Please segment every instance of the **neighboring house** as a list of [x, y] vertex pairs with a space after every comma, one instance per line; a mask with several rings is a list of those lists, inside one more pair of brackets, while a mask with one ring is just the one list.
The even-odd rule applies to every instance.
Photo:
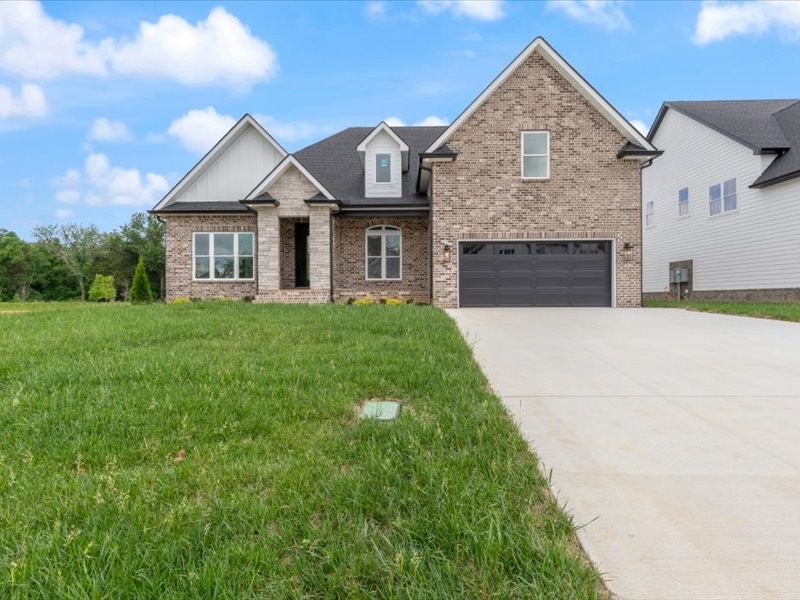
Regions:
[[444, 306], [638, 306], [641, 299], [641, 163], [659, 152], [540, 37], [536, 39], [447, 127], [357, 127], [346, 129], [290, 155], [253, 118], [246, 114], [152, 211], [166, 222], [167, 298], [251, 297], [262, 302], [327, 302], [362, 297], [397, 297]]
[[666, 293], [697, 298], [772, 300], [800, 300], [800, 116], [800, 99], [788, 100], [706, 101], [667, 102], [662, 107], [647, 138], [665, 154], [643, 170], [644, 288], [645, 297], [663, 297]]

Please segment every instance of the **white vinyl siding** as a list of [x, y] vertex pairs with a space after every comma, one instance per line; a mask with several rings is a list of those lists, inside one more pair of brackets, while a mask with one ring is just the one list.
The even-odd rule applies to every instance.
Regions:
[[523, 179], [548, 179], [550, 170], [550, 134], [546, 131], [528, 131], [521, 134], [521, 170]]
[[[400, 146], [391, 136], [384, 132], [380, 132], [369, 143], [366, 149], [365, 164], [365, 193], [366, 197], [378, 198], [383, 197], [400, 197], [402, 193], [401, 179], [402, 173], [402, 162]], [[388, 182], [378, 181], [378, 158], [382, 155], [389, 155], [390, 159], [389, 163], [390, 177]]]
[[654, 212], [654, 201], [650, 201], [645, 203], [645, 227], [651, 227], [655, 225]]
[[217, 233], [195, 232], [193, 236], [193, 278], [197, 280], [252, 280], [254, 271], [254, 246], [253, 233], [235, 233], [221, 232]]
[[366, 229], [365, 260], [366, 280], [399, 280], [402, 276], [402, 236], [400, 228], [389, 226], [379, 226]]
[[678, 193], [678, 216], [683, 217], [688, 216], [689, 212], [689, 192], [688, 188], [681, 188]]
[[[654, 201], [654, 210], [658, 216], [658, 227], [644, 230], [643, 247], [643, 288], [645, 292], [661, 293], [667, 288], [669, 263], [693, 259], [693, 285], [695, 290], [766, 289], [800, 287], [800, 197], [800, 178], [761, 189], [748, 187], [773, 160], [774, 156], [754, 155], [752, 150], [676, 111], [669, 109], [652, 143], [665, 153], [642, 171], [643, 197]], [[676, 190], [685, 186], [696, 199], [698, 208], [681, 219], [675, 214]], [[718, 184], [721, 188], [722, 213], [712, 217], [707, 206], [709, 187]], [[727, 195], [724, 182], [735, 179], [735, 189], [729, 185]], [[725, 212], [726, 195], [730, 206], [736, 208]], [[662, 215], [676, 215], [668, 219]]]

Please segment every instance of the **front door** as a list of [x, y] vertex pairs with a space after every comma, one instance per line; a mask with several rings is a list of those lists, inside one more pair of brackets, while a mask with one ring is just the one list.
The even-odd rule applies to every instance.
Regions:
[[309, 287], [309, 246], [308, 242], [309, 236], [309, 223], [295, 223], [295, 286], [299, 288]]

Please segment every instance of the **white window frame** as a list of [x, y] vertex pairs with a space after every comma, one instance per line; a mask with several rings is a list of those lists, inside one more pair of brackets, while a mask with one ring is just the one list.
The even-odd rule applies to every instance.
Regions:
[[[255, 262], [255, 237], [254, 232], [197, 231], [192, 234], [192, 277], [193, 281], [202, 282], [221, 282], [254, 281], [256, 265]], [[216, 257], [214, 243], [214, 236], [217, 234], [224, 234], [233, 235], [234, 245], [233, 249], [234, 269], [234, 278], [219, 278], [215, 277], [214, 261]], [[239, 277], [239, 258], [251, 257], [253, 260], [253, 276], [247, 278]], [[196, 274], [196, 257], [207, 257], [209, 260], [209, 277], [205, 278], [198, 278]], [[209, 235], [209, 254], [198, 255], [195, 253], [196, 245], [196, 235]], [[249, 235], [251, 239], [252, 254], [244, 255], [239, 254], [239, 235]], [[220, 257], [228, 257], [231, 255], [220, 255]]]
[[[708, 187], [709, 207], [709, 217], [713, 218], [718, 216], [735, 212], [738, 210], [738, 187], [736, 178], [731, 178], [721, 182], [713, 184]], [[716, 187], [719, 187], [719, 198], [712, 201], [711, 190]], [[725, 194], [725, 185], [733, 182], [733, 193]], [[715, 213], [712, 210], [712, 202], [719, 201], [719, 211]], [[730, 208], [726, 208], [726, 200], [733, 198], [734, 206]]]
[[653, 227], [655, 224], [655, 220], [654, 201], [646, 201], [645, 206], [644, 223], [645, 227]]
[[[679, 218], [681, 218], [689, 216], [690, 207], [689, 188], [687, 187], [683, 187], [678, 190], [678, 214]], [[681, 197], [682, 192], [685, 192], [685, 201]]]
[[[402, 230], [400, 227], [389, 225], [379, 225], [366, 228], [364, 237], [365, 245], [364, 256], [365, 254], [365, 279], [369, 281], [398, 281], [402, 280], [403, 274], [403, 239]], [[386, 237], [389, 235], [395, 235], [399, 236], [399, 276], [395, 278], [391, 277], [386, 277]], [[368, 241], [370, 236], [371, 237], [380, 236], [381, 240], [381, 256], [369, 256], [369, 245]], [[381, 277], [370, 277], [369, 272], [369, 258], [381, 258]]]
[[[528, 131], [522, 131], [520, 137], [520, 168], [521, 178], [524, 180], [548, 180], [550, 177], [550, 157], [551, 153], [550, 140], [550, 132], [546, 130], [530, 130]], [[547, 150], [546, 154], [526, 154], [524, 150], [524, 139], [527, 134], [546, 134]], [[542, 177], [530, 177], [525, 175], [524, 171], [525, 157], [541, 157], [543, 156], [547, 157], [547, 166], [546, 175]]]
[[[375, 185], [393, 185], [393, 159], [394, 161], [393, 153], [389, 151], [376, 151], [374, 155], [375, 161]], [[389, 156], [389, 181], [378, 181], [378, 161], [381, 156]]]

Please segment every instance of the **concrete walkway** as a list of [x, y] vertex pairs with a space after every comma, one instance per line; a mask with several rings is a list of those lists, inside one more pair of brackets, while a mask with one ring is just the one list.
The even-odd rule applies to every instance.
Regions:
[[450, 311], [470, 344], [487, 377], [552, 477], [554, 491], [573, 515], [581, 542], [617, 597], [635, 599], [800, 599], [800, 324], [663, 309], [569, 309], [462, 309]]

